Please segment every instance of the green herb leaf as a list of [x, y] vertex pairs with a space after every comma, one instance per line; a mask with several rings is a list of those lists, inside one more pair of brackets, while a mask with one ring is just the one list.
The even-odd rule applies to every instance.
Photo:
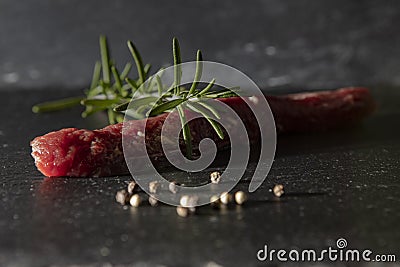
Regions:
[[143, 84], [145, 81], [146, 76], [145, 75], [145, 71], [143, 65], [142, 59], [138, 51], [134, 45], [131, 41], [128, 41], [127, 44], [130, 51], [134, 59], [138, 71], [139, 79], [140, 84]]
[[208, 98], [211, 99], [222, 98], [237, 97], [238, 95], [236, 93], [232, 92], [227, 92], [223, 91], [225, 92], [213, 93], [205, 94], [200, 97], [204, 98]]
[[197, 104], [202, 106], [208, 110], [218, 119], [220, 119], [221, 118], [218, 112], [211, 106], [205, 103], [203, 102], [205, 101], [198, 101], [193, 103], [197, 103]]
[[197, 51], [196, 62], [196, 68], [194, 80], [189, 90], [188, 95], [192, 95], [195, 91], [196, 90], [202, 75], [203, 63], [202, 54], [200, 50]]
[[86, 106], [86, 110], [82, 112], [81, 116], [83, 117], [81, 118], [86, 118], [94, 114], [95, 113], [106, 110], [109, 107], [101, 106], [96, 107], [90, 106]]
[[150, 64], [146, 64], [144, 67], [145, 79], [147, 78], [149, 74], [151, 69], [151, 65]]
[[222, 138], [223, 140], [224, 136], [223, 132], [219, 124], [213, 120], [212, 115], [211, 117], [205, 109], [204, 111], [204, 107], [201, 106], [194, 102], [187, 104], [189, 108], [195, 112], [199, 113], [208, 121], [215, 131], [221, 140]]
[[192, 153], [193, 155], [192, 148], [192, 138], [189, 125], [188, 124], [185, 115], [184, 111], [180, 105], [179, 105], [176, 107], [179, 115], [182, 127], [183, 134], [183, 138], [185, 142], [186, 148], [186, 152], [188, 159], [192, 159]]
[[150, 96], [146, 97], [144, 97], [132, 99], [131, 101], [128, 101], [115, 107], [114, 108], [113, 110], [117, 112], [119, 112], [127, 110], [128, 108], [130, 109], [134, 109], [134, 110], [142, 106], [148, 106], [151, 104], [155, 103], [158, 99], [158, 97]]
[[156, 75], [156, 80], [157, 84], [158, 94], [161, 98], [163, 90], [163, 85], [161, 79], [159, 75]]
[[103, 79], [104, 83], [109, 84], [110, 84], [110, 70], [109, 65], [110, 61], [109, 56], [109, 51], [106, 37], [104, 36], [100, 36], [100, 41], [99, 39], [100, 47], [101, 59], [102, 63]]
[[122, 83], [120, 77], [121, 77], [118, 71], [115, 66], [112, 66], [111, 68], [113, 76], [114, 76], [115, 84], [120, 94], [122, 94]]
[[75, 106], [80, 104], [80, 103], [83, 98], [84, 97], [73, 97], [71, 98], [67, 98], [54, 101], [50, 101], [41, 103], [33, 106], [31, 110], [35, 113], [40, 113], [45, 112], [56, 111]]
[[137, 84], [134, 80], [127, 78], [125, 80], [133, 90], [137, 90], [138, 89], [138, 85]]
[[151, 116], [155, 116], [160, 114], [164, 112], [172, 109], [176, 107], [186, 101], [186, 99], [175, 99], [163, 103], [159, 105], [152, 109], [149, 115]]
[[112, 124], [116, 123], [115, 114], [113, 111], [114, 110], [109, 109], [107, 110], [108, 116], [108, 118], [111, 123]]
[[90, 84], [90, 89], [94, 89], [98, 84], [100, 79], [101, 69], [101, 62], [97, 61], [96, 62], [94, 68], [92, 79], [91, 86]]
[[218, 98], [235, 97], [239, 95], [234, 91], [240, 89], [240, 87], [234, 87], [232, 88], [224, 89], [220, 91], [216, 92], [208, 92], [202, 95], [203, 98], [211, 98], [213, 99]]
[[105, 107], [109, 107], [114, 104], [119, 103], [119, 100], [117, 99], [83, 99], [81, 102], [82, 105], [90, 106]]
[[125, 79], [128, 75], [132, 67], [132, 64], [131, 63], [127, 63], [124, 68], [120, 76], [120, 80], [122, 81], [125, 80]]
[[178, 93], [178, 89], [181, 81], [181, 65], [180, 67], [181, 61], [180, 46], [178, 41], [176, 37], [174, 37], [173, 40], [173, 51], [174, 69], [174, 84], [176, 92], [175, 91], [176, 95]]
[[215, 82], [215, 79], [212, 79], [208, 85], [201, 91], [196, 94], [196, 96], [201, 96], [208, 92], [213, 86]]

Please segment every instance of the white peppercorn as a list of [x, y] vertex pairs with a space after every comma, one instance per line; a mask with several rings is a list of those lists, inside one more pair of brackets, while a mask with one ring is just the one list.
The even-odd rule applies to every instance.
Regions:
[[179, 206], [177, 206], [176, 210], [177, 214], [181, 217], [187, 217], [189, 214], [189, 209], [185, 207]]
[[228, 192], [223, 192], [220, 197], [220, 200], [222, 204], [226, 205], [230, 203], [230, 201], [231, 203], [233, 198], [232, 195]]
[[221, 178], [221, 174], [217, 171], [213, 172], [210, 175], [210, 179], [212, 183], [217, 184], [219, 183]]
[[131, 196], [129, 201], [130, 205], [134, 207], [138, 207], [140, 204], [140, 196], [137, 194], [135, 194]]
[[242, 191], [237, 191], [235, 194], [235, 201], [238, 205], [242, 205], [247, 199], [247, 195]]
[[129, 194], [128, 193], [126, 190], [121, 190], [117, 191], [117, 192], [115, 196], [116, 201], [121, 204], [124, 205], [125, 205], [128, 199]]
[[153, 194], [157, 193], [158, 187], [159, 187], [159, 183], [157, 181], [153, 181], [149, 183], [149, 192]]
[[129, 183], [127, 187], [127, 190], [129, 194], [132, 194], [134, 190], [135, 189], [137, 184], [135, 183], [137, 182], [132, 181], [130, 182]]
[[273, 191], [274, 195], [278, 197], [281, 197], [284, 193], [284, 189], [283, 185], [279, 184], [278, 184], [274, 186]]

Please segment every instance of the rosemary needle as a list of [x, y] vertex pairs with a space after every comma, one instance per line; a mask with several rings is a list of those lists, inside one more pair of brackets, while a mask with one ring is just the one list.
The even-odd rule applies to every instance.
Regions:
[[115, 66], [112, 66], [111, 68], [112, 72], [115, 82], [116, 87], [120, 92], [121, 94], [122, 92], [122, 84], [119, 72], [118, 71]]
[[211, 79], [213, 80], [201, 91], [196, 94], [200, 96], [201, 96], [208, 92], [213, 86], [215, 82], [215, 79]]
[[109, 84], [110, 82], [110, 77], [109, 58], [109, 52], [108, 47], [107, 40], [105, 36], [100, 36], [100, 41], [99, 39], [100, 47], [101, 58], [102, 64], [103, 80], [105, 84]]
[[161, 98], [162, 95], [163, 87], [161, 79], [159, 75], [156, 75], [156, 79], [157, 85], [158, 94]]
[[155, 116], [165, 112], [174, 108], [186, 101], [186, 99], [185, 99], [179, 98], [181, 99], [174, 99], [163, 103], [157, 106], [150, 112], [150, 116]]
[[132, 64], [131, 63], [127, 63], [124, 68], [120, 76], [120, 80], [125, 80], [125, 79], [128, 75], [132, 67]]
[[139, 80], [140, 84], [143, 84], [145, 81], [145, 71], [143, 65], [142, 59], [138, 51], [134, 45], [131, 41], [128, 41], [127, 44], [130, 51], [133, 57], [136, 64], [139, 76]]
[[95, 64], [93, 74], [91, 85], [90, 84], [90, 89], [91, 89], [95, 88], [98, 84], [100, 78], [101, 68], [101, 62], [97, 61]]
[[35, 105], [31, 108], [34, 113], [40, 113], [45, 112], [56, 111], [75, 106], [79, 104], [85, 98], [81, 97], [70, 97], [72, 98], [67, 98], [59, 100], [53, 101], [45, 102]]
[[203, 63], [202, 54], [200, 50], [197, 51], [196, 62], [196, 68], [194, 80], [189, 90], [188, 95], [192, 95], [195, 91], [198, 85], [202, 75]]
[[181, 65], [180, 67], [181, 61], [180, 46], [178, 41], [176, 37], [174, 37], [173, 40], [173, 50], [174, 70], [174, 82], [175, 94], [176, 94], [180, 93], [178, 91], [180, 85], [181, 77]]
[[189, 104], [187, 104], [190, 108], [192, 110], [200, 114], [208, 121], [215, 131], [220, 139], [222, 139], [224, 138], [224, 134], [222, 130], [220, 125], [216, 122], [213, 119], [207, 112], [204, 108], [204, 107], [198, 105], [198, 104], [194, 102]]

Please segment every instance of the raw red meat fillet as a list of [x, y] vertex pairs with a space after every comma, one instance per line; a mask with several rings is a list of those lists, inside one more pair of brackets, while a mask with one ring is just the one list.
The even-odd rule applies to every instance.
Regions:
[[[36, 138], [31, 142], [33, 158], [37, 167], [45, 176], [52, 177], [68, 176], [74, 177], [108, 176], [129, 173], [124, 157], [122, 147], [122, 122], [94, 131], [72, 128], [62, 129]], [[340, 90], [309, 93], [292, 94], [281, 96], [267, 96], [267, 100], [273, 113], [278, 133], [318, 131], [341, 127], [357, 122], [372, 112], [375, 104], [367, 88], [345, 88]], [[146, 144], [149, 155], [154, 158], [163, 156], [160, 141], [160, 134], [162, 126], [167, 114], [163, 114], [146, 120], [129, 121], [125, 126], [129, 128], [129, 132], [138, 135], [134, 138], [146, 138]], [[219, 100], [231, 106], [241, 118], [248, 132], [250, 142], [258, 142], [260, 134], [258, 126], [253, 114], [245, 102], [240, 97], [232, 97]], [[195, 145], [205, 137], [211, 137], [216, 143], [218, 150], [229, 146], [229, 139], [218, 139], [213, 129], [205, 120], [198, 119], [191, 122], [190, 127]], [[137, 129], [146, 122], [146, 137], [137, 134]], [[175, 118], [177, 127], [180, 127], [179, 119]], [[180, 143], [183, 148], [185, 144], [180, 139]]]

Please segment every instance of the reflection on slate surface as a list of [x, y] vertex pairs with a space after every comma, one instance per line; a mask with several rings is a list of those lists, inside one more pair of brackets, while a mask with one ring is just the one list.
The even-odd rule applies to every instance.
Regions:
[[325, 2], [317, 1], [305, 1], [257, 0], [249, 2], [239, 1], [155, 1], [94, 1], [53, 1], [47, 0], [27, 1], [0, 0], [0, 88], [6, 88], [10, 86], [27, 88], [47, 86], [74, 88], [86, 86], [90, 79], [93, 62], [98, 59], [98, 36], [102, 33], [109, 36], [114, 58], [123, 65], [130, 56], [125, 44], [127, 39], [133, 39], [143, 53], [144, 59], [157, 67], [171, 63], [171, 38], [176, 35], [181, 41], [184, 60], [194, 60], [196, 49], [202, 49], [206, 59], [226, 63], [241, 70], [255, 80], [261, 87], [298, 86], [305, 88], [329, 88], [349, 85], [386, 83], [400, 85], [399, 69], [400, 39], [398, 27], [400, 23], [400, 1], [370, 1], [342, 0]]
[[[219, 210], [208, 207], [201, 208], [198, 215], [187, 218], [178, 217], [173, 207], [161, 206], [154, 208], [146, 204], [136, 209], [125, 209], [114, 201], [114, 193], [125, 186], [130, 176], [90, 179], [44, 179], [36, 169], [30, 156], [29, 139], [46, 132], [68, 126], [95, 127], [104, 122], [99, 117], [84, 121], [79, 118], [79, 109], [51, 114], [35, 115], [30, 112], [31, 105], [47, 97], [49, 91], [26, 92], [22, 99], [19, 93], [8, 90], [0, 93], [0, 99], [9, 99], [0, 108], [1, 121], [0, 148], [0, 266], [46, 266], [56, 263], [60, 266], [71, 264], [84, 264], [92, 267], [101, 262], [124, 264], [135, 262], [140, 266], [153, 266], [160, 263], [169, 266], [206, 266], [212, 262], [228, 266], [258, 266], [256, 252], [266, 244], [273, 248], [312, 248], [321, 249], [334, 245], [338, 237], [346, 238], [350, 248], [370, 249], [376, 253], [393, 253], [399, 255], [400, 233], [398, 229], [399, 215], [399, 165], [400, 151], [398, 119], [400, 112], [397, 102], [399, 95], [397, 88], [375, 88], [373, 92], [380, 107], [377, 112], [362, 125], [353, 129], [323, 134], [280, 136], [278, 140], [278, 153], [270, 174], [260, 189], [250, 196], [250, 200], [245, 206]], [[285, 197], [276, 199], [269, 190], [278, 182], [285, 186]], [[249, 177], [245, 176], [236, 189], [247, 190]], [[166, 172], [167, 175], [183, 175], [176, 173]]]

